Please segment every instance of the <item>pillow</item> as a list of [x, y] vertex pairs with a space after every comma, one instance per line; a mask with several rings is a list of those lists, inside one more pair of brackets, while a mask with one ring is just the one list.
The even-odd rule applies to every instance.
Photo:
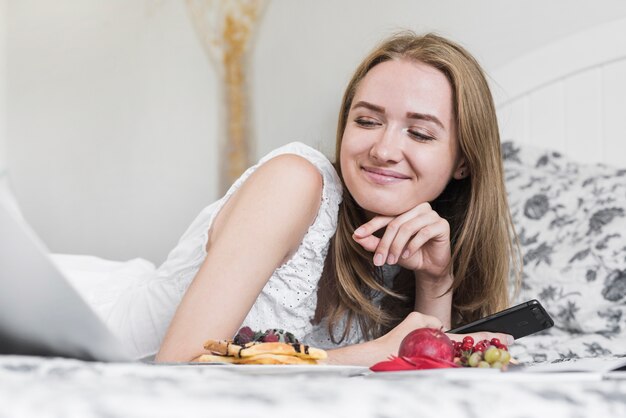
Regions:
[[598, 333], [610, 338], [626, 336], [626, 170], [599, 164], [587, 164], [576, 162], [558, 152], [506, 141], [502, 146], [507, 190], [513, 219], [523, 257], [523, 270], [521, 288], [515, 302], [536, 298], [545, 306], [555, 321], [555, 326], [549, 333], [565, 332], [571, 334]]

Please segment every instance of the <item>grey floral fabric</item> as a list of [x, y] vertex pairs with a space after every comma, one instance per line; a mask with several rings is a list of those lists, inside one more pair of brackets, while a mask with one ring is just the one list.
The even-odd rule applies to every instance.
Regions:
[[626, 354], [626, 170], [599, 164], [585, 164], [576, 162], [557, 152], [512, 142], [505, 142], [502, 149], [509, 201], [523, 258], [523, 270], [520, 293], [514, 298], [516, 302], [537, 298], [544, 306], [555, 320], [555, 326], [538, 337], [527, 337], [520, 341], [525, 350], [518, 349], [520, 355], [531, 361], [556, 360], [564, 358], [615, 355]]

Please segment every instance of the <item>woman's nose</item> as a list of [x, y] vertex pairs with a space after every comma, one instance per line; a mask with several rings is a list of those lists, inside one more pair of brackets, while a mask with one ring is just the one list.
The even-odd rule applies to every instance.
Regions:
[[401, 152], [398, 135], [394, 135], [393, 130], [389, 127], [380, 133], [381, 134], [372, 145], [370, 151], [370, 157], [381, 162], [390, 163], [388, 162], [394, 163], [400, 161], [401, 157]]

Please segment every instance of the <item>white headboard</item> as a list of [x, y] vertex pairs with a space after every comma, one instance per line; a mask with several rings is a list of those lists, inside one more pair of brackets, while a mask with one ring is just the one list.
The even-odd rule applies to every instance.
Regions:
[[491, 85], [497, 107], [502, 141], [512, 140], [558, 150], [579, 161], [599, 162], [626, 167], [626, 18], [601, 25], [560, 40], [518, 58], [491, 72]]

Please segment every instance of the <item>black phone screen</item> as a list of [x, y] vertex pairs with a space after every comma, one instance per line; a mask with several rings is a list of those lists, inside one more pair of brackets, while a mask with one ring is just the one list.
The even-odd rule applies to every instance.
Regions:
[[503, 333], [511, 335], [516, 339], [535, 333], [542, 331], [553, 326], [554, 322], [549, 315], [538, 301], [534, 299], [523, 303], [465, 325], [459, 326], [447, 332], [452, 333], [464, 333], [462, 334], [484, 331], [498, 333]]

